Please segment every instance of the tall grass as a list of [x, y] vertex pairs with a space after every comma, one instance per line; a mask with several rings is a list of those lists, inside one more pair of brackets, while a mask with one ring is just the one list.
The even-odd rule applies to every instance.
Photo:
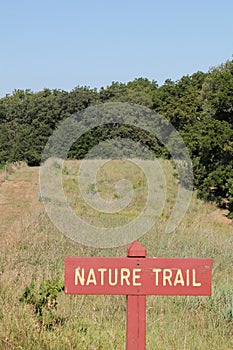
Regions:
[[18, 169], [26, 165], [26, 163], [22, 162], [15, 162], [13, 163], [9, 163], [0, 166], [0, 184], [7, 180], [8, 176], [13, 173]]
[[[25, 218], [11, 233], [12, 237], [1, 247], [0, 266], [0, 349], [57, 349], [97, 350], [102, 349], [125, 349], [125, 323], [126, 301], [124, 296], [66, 296], [61, 291], [57, 299], [57, 307], [52, 310], [54, 322], [50, 327], [46, 327], [46, 320], [39, 322], [32, 305], [19, 301], [26, 286], [35, 280], [35, 289], [39, 289], [40, 282], [64, 276], [64, 256], [126, 256], [126, 247], [107, 249], [88, 248], [71, 241], [56, 230], [43, 209], [33, 217]], [[155, 225], [140, 241], [147, 249], [147, 256], [168, 257], [207, 257], [213, 259], [213, 291], [211, 297], [161, 297], [153, 296], [147, 297], [147, 349], [178, 350], [220, 349], [229, 350], [233, 348], [233, 266], [232, 262], [233, 240], [233, 226], [217, 220], [213, 215], [215, 209], [213, 205], [204, 203], [197, 199], [194, 193], [191, 205], [183, 221], [172, 234], [165, 234], [164, 230], [176, 196], [177, 181], [173, 176], [173, 170], [169, 162], [161, 161], [165, 170], [169, 195], [163, 212]], [[116, 218], [103, 216], [86, 206], [81, 197], [76, 181], [78, 162], [67, 162], [63, 174], [64, 189], [74, 210], [86, 220], [93, 220], [95, 224], [108, 226], [110, 222], [125, 222], [127, 215], [131, 218], [137, 216], [145, 200], [143, 189], [146, 189], [146, 184], [140, 171], [131, 171], [125, 175], [133, 177], [138, 197], [132, 205]], [[112, 167], [111, 163], [104, 168], [97, 181], [100, 193], [108, 199], [115, 192], [112, 186], [122, 170], [120, 162]]]

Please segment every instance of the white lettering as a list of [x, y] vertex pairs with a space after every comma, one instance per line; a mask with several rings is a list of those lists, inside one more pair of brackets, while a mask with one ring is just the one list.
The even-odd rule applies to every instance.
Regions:
[[109, 269], [109, 285], [111, 286], [115, 286], [117, 284], [118, 280], [118, 271], [115, 267], [114, 272], [114, 282], [113, 280], [112, 273], [113, 275], [112, 270], [113, 269]]
[[184, 278], [183, 280], [182, 270], [180, 269], [178, 269], [176, 274], [174, 282], [174, 286], [178, 285], [176, 284], [181, 284], [183, 286], [185, 285]]
[[136, 268], [134, 269], [133, 270], [132, 282], [133, 286], [141, 286], [141, 282], [136, 282], [136, 280], [137, 280], [142, 276], [136, 274], [141, 272], [141, 269], [137, 268]]
[[92, 267], [89, 271], [89, 273], [87, 279], [86, 285], [89, 285], [91, 283], [95, 285], [97, 285], [96, 279], [95, 272], [93, 268]]
[[159, 283], [158, 278], [159, 272], [160, 272], [163, 270], [161, 269], [156, 268], [156, 269], [151, 270], [155, 273], [155, 286], [158, 286]]
[[203, 285], [199, 282], [196, 282], [196, 270], [194, 269], [192, 270], [193, 276], [193, 284], [194, 288], [196, 285], [197, 287]]
[[78, 285], [79, 284], [83, 286], [85, 282], [85, 278], [84, 273], [85, 271], [83, 267], [81, 270], [81, 275], [80, 272], [80, 267], [79, 267], [75, 269], [75, 285]]
[[130, 270], [127, 268], [121, 268], [121, 283], [122, 287], [124, 284], [124, 280], [126, 284], [129, 285], [130, 285], [129, 279], [130, 275]]
[[171, 280], [172, 274], [172, 270], [170, 269], [164, 269], [163, 272], [163, 286], [166, 286], [167, 285], [167, 281], [169, 285], [172, 286], [172, 282]]
[[105, 268], [99, 268], [98, 270], [100, 273], [100, 283], [102, 287], [104, 284], [104, 273], [108, 270]]

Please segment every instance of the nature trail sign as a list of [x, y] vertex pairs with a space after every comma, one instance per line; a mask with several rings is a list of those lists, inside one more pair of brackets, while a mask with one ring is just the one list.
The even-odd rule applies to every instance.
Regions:
[[128, 257], [65, 257], [65, 294], [96, 294], [127, 295], [127, 342], [126, 346], [127, 350], [141, 350], [145, 349], [146, 339], [146, 295], [166, 295], [207, 296], [211, 295], [211, 284], [212, 266], [211, 259], [181, 258], [146, 258], [146, 249], [137, 240], [128, 247]]

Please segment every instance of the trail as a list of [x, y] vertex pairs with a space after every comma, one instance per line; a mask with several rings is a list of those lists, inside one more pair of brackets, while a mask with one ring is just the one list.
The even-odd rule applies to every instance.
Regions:
[[24, 216], [32, 214], [43, 205], [38, 201], [39, 168], [40, 167], [31, 167], [23, 166], [15, 171], [15, 172], [8, 177], [6, 181], [0, 184], [0, 238], [8, 232], [12, 230], [20, 221]]

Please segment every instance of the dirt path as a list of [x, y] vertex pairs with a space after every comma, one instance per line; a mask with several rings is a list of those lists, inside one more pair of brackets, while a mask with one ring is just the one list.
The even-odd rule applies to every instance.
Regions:
[[29, 215], [41, 207], [41, 203], [38, 200], [39, 167], [30, 168], [26, 166], [23, 166], [15, 171], [13, 174], [9, 175], [8, 179], [0, 185], [0, 237], [7, 231], [11, 230], [22, 218], [25, 215]]

